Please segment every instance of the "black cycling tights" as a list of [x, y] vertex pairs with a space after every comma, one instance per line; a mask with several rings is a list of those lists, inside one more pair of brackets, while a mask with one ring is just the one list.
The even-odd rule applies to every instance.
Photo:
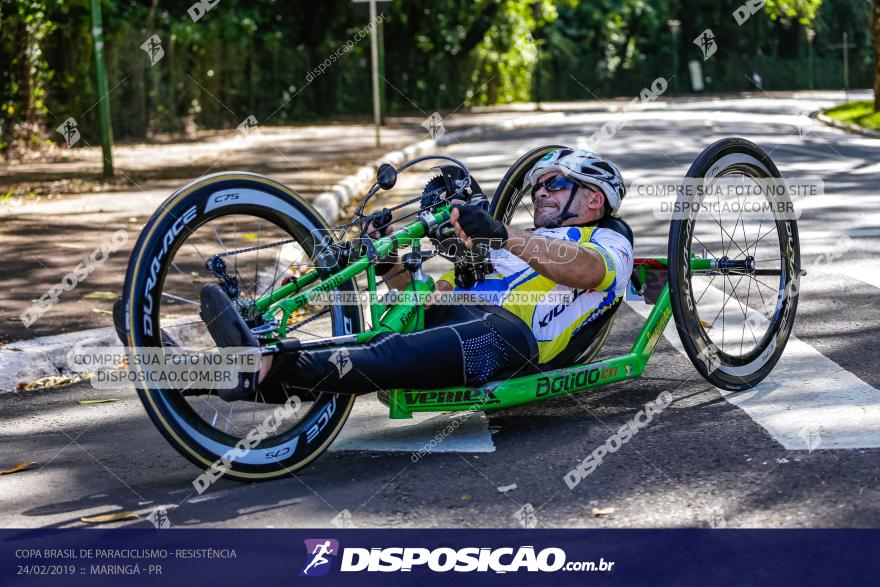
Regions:
[[276, 357], [271, 372], [260, 385], [266, 401], [284, 401], [286, 397], [272, 397], [284, 393], [283, 388], [359, 394], [385, 389], [434, 389], [464, 385], [478, 386], [502, 373], [506, 376], [527, 373], [537, 362], [537, 346], [533, 333], [524, 322], [511, 313], [496, 306], [463, 306], [433, 306], [426, 311], [426, 330], [406, 334], [388, 333], [379, 335], [367, 344], [315, 350], [303, 350], [298, 353]]

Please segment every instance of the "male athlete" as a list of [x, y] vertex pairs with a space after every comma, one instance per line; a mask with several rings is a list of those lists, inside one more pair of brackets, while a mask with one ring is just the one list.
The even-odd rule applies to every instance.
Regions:
[[[599, 318], [619, 305], [633, 269], [632, 232], [616, 216], [626, 192], [618, 167], [593, 152], [563, 148], [548, 153], [526, 175], [523, 187], [532, 195], [535, 229], [523, 230], [505, 225], [478, 206], [456, 203], [450, 217], [457, 236], [470, 248], [476, 239], [486, 239], [496, 247], [489, 253], [495, 271], [469, 289], [455, 287], [452, 270], [437, 281], [438, 292], [464, 292], [487, 302], [479, 305], [433, 305], [425, 310], [426, 329], [414, 333], [382, 333], [366, 344], [298, 352], [264, 359], [258, 385], [265, 402], [285, 402], [290, 389], [354, 393], [399, 388], [432, 389], [463, 385], [478, 386], [494, 378], [525, 374], [543, 367], [558, 367], [573, 359], [598, 330]], [[219, 346], [257, 346], [257, 341], [220, 286], [209, 284], [202, 291], [202, 316]], [[218, 391], [226, 401], [254, 399], [254, 381], [244, 377], [236, 389]], [[391, 288], [403, 289], [409, 282], [409, 275], [403, 272], [386, 280]], [[545, 293], [569, 294], [569, 303], [541, 303]]]

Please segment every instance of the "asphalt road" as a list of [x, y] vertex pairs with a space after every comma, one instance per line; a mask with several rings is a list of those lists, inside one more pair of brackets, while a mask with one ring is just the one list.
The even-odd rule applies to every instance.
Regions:
[[[803, 282], [793, 338], [777, 372], [755, 391], [740, 396], [723, 394], [700, 378], [687, 358], [677, 350], [674, 330], [668, 329], [642, 379], [587, 393], [477, 416], [435, 453], [413, 463], [410, 450], [430, 439], [435, 422], [421, 418], [383, 442], [388, 420], [375, 412], [376, 400], [358, 400], [357, 430], [298, 475], [268, 484], [241, 484], [224, 480], [199, 497], [191, 486], [197, 471], [170, 448], [148, 421], [133, 392], [96, 391], [87, 384], [51, 391], [0, 396], [0, 462], [5, 466], [33, 459], [43, 467], [0, 478], [0, 527], [76, 527], [81, 516], [118, 511], [137, 511], [143, 518], [114, 525], [151, 526], [145, 518], [156, 508], [164, 508], [173, 526], [282, 527], [516, 527], [525, 519], [540, 527], [873, 527], [880, 525], [880, 373], [876, 360], [880, 307], [875, 298], [880, 284], [880, 215], [876, 188], [880, 165], [880, 142], [824, 127], [804, 116], [835, 96], [695, 101], [622, 114], [572, 114], [561, 123], [500, 134], [444, 150], [468, 163], [484, 188], [491, 191], [512, 160], [532, 146], [550, 143], [583, 144], [607, 120], [627, 121], [599, 150], [619, 164], [628, 180], [668, 174], [680, 177], [698, 153], [716, 139], [731, 135], [747, 137], [770, 153], [785, 175], [811, 174], [824, 178], [826, 195], [805, 202], [799, 222], [803, 263], [809, 272]], [[675, 398], [673, 404], [572, 490], [562, 477], [645, 405], [666, 390]], [[623, 215], [636, 232], [636, 256], [664, 255], [668, 228], [635, 199], [624, 204]], [[626, 305], [621, 310], [603, 354], [625, 353], [639, 329], [644, 306]], [[844, 234], [852, 243], [835, 263], [823, 263], [824, 254], [838, 244]], [[119, 398], [113, 403], [81, 405], [79, 399]], [[596, 508], [615, 508], [611, 515], [593, 516]]]

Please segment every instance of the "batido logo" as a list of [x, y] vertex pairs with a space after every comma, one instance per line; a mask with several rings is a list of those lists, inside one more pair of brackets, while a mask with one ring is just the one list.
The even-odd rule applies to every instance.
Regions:
[[322, 576], [327, 575], [331, 567], [331, 561], [337, 557], [339, 552], [339, 542], [334, 539], [305, 539], [305, 544], [307, 555], [306, 564], [299, 576]]

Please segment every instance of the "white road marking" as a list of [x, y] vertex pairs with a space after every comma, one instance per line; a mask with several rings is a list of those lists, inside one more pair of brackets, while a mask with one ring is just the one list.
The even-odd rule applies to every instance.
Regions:
[[[807, 256], [803, 251], [808, 245], [813, 244], [818, 246], [810, 251], [814, 253], [823, 250], [817, 247], [823, 244], [828, 245], [832, 245], [839, 241], [843, 235], [852, 238], [880, 237], [880, 228], [876, 229], [859, 229], [834, 233], [829, 231], [825, 232], [812, 231], [806, 236], [802, 235], [799, 240], [802, 245], [802, 257]], [[658, 255], [666, 255], [668, 246], [669, 238], [665, 236], [646, 236], [642, 237], [636, 237], [636, 243], [639, 248], [636, 252], [637, 257], [646, 256], [641, 249], [656, 249]]]
[[880, 289], [880, 274], [876, 270], [877, 262], [872, 263], [875, 267], [861, 263], [848, 263], [839, 267], [835, 267], [839, 273], [853, 279]]
[[334, 451], [360, 451], [417, 453], [421, 451], [430, 452], [481, 453], [494, 452], [495, 448], [484, 412], [415, 413], [412, 419], [398, 420], [389, 419], [389, 408], [380, 403], [374, 393], [357, 399], [347, 422], [329, 450]]
[[808, 275], [802, 279], [819, 280], [826, 276], [840, 275], [880, 289], [880, 262], [873, 259], [860, 259], [848, 261], [841, 261], [835, 260], [829, 264], [823, 265], [803, 265]]
[[[740, 393], [720, 392], [727, 401], [741, 408], [787, 450], [880, 448], [880, 392], [840, 366], [810, 345], [792, 335], [782, 356], [772, 373], [754, 389]], [[671, 320], [663, 335], [680, 353], [685, 354], [673, 322]], [[628, 302], [629, 307], [646, 318], [652, 308], [642, 302]]]

